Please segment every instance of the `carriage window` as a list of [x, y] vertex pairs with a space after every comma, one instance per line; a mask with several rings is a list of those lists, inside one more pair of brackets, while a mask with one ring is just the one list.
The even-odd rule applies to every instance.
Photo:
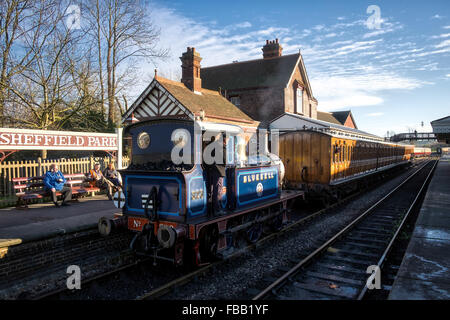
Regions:
[[339, 162], [340, 153], [340, 149], [338, 145], [336, 144], [334, 147], [334, 152], [333, 156], [334, 162], [335, 163]]

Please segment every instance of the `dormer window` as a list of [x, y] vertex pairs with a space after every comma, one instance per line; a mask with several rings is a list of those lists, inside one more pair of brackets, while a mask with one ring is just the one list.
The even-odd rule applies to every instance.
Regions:
[[299, 87], [296, 88], [296, 112], [299, 113], [304, 114], [303, 103], [303, 88], [299, 86]]
[[234, 96], [230, 97], [230, 99], [231, 103], [238, 107], [240, 107], [240, 97], [238, 96]]

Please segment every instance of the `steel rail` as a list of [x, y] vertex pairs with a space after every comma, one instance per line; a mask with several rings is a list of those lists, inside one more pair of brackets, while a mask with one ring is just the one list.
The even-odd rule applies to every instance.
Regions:
[[[394, 244], [397, 239], [411, 212], [416, 205], [423, 192], [431, 178], [437, 165], [439, 161], [436, 161], [426, 178], [415, 198], [413, 202], [409, 208], [403, 219], [387, 247], [377, 263], [377, 267], [378, 266], [380, 270], [385, 261]], [[357, 300], [362, 300], [366, 294], [368, 289], [367, 285], [363, 287], [363, 288], [357, 298]]]
[[263, 290], [259, 294], [255, 296], [252, 300], [258, 300], [262, 298], [271, 292], [276, 288], [281, 285], [286, 281], [300, 269], [304, 266], [310, 262], [324, 251], [329, 248], [332, 244], [349, 231], [381, 204], [390, 197], [398, 190], [426, 167], [431, 161], [426, 161], [420, 168], [414, 172], [406, 179], [387, 194], [382, 198], [365, 211], [349, 224], [337, 233], [305, 258], [298, 263], [292, 268]]

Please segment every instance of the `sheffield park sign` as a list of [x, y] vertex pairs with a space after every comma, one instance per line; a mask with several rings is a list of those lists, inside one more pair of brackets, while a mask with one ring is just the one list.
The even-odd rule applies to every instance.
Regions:
[[119, 139], [121, 138], [119, 134], [77, 132], [65, 131], [32, 130], [22, 129], [0, 128], [0, 150], [88, 150], [111, 151], [119, 151]]

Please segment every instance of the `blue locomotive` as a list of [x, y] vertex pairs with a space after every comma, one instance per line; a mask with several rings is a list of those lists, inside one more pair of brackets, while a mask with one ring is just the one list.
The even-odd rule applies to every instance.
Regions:
[[[136, 253], [152, 257], [156, 260], [167, 260], [177, 264], [182, 264], [187, 260], [199, 265], [233, 250], [245, 241], [256, 242], [266, 228], [278, 229], [287, 219], [287, 203], [303, 195], [302, 191], [282, 191], [280, 187], [284, 168], [282, 162], [272, 155], [249, 157], [247, 139], [242, 129], [236, 125], [177, 119], [158, 119], [138, 122], [127, 127], [125, 133], [131, 137], [132, 161], [128, 168], [120, 170], [123, 182], [123, 195], [116, 195], [115, 204], [123, 210], [122, 220], [126, 219], [127, 228], [136, 233], [130, 245]], [[210, 141], [206, 134], [223, 139], [222, 152], [219, 158], [224, 160], [223, 166], [224, 172], [217, 198], [213, 198], [211, 173], [204, 154]]]

